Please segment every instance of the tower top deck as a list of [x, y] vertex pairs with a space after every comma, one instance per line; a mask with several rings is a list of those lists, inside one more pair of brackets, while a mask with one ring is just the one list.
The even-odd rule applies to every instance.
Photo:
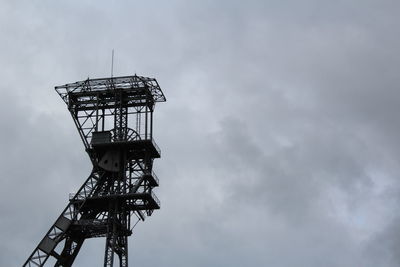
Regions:
[[154, 105], [155, 102], [165, 102], [166, 99], [156, 79], [147, 77], [139, 76], [135, 75], [129, 76], [102, 78], [90, 79], [85, 80], [54, 87], [57, 92], [68, 106], [84, 110], [90, 110], [98, 107], [100, 105], [110, 109], [115, 101], [115, 92], [123, 92], [126, 96], [125, 106], [129, 107], [131, 106], [146, 105], [142, 100], [147, 100], [147, 104], [151, 103]]

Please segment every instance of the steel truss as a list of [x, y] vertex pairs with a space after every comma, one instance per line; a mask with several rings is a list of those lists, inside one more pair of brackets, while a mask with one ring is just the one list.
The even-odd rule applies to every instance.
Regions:
[[[155, 79], [135, 75], [131, 76], [99, 79], [93, 79], [55, 87], [58, 93], [67, 105], [93, 166], [92, 172], [76, 193], [70, 196], [69, 203], [29, 257], [23, 266], [44, 266], [48, 258], [54, 258], [56, 266], [71, 266], [79, 252], [85, 240], [89, 238], [106, 237], [104, 260], [104, 266], [113, 266], [114, 262], [118, 261], [120, 267], [128, 265], [128, 238], [137, 222], [152, 214], [154, 210], [160, 208], [160, 202], [152, 190], [159, 185], [158, 179], [152, 170], [154, 158], [160, 158], [160, 151], [153, 139], [153, 113], [156, 102], [163, 102], [167, 100]], [[136, 223], [130, 223], [136, 217]]]

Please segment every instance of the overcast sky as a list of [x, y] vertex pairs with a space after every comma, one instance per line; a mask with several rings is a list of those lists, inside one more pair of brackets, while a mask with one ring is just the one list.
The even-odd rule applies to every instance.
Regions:
[[[400, 46], [400, 1], [379, 0], [329, 1], [141, 1], [0, 1], [0, 148], [0, 182], [0, 266], [21, 266], [67, 204], [69, 193], [76, 191], [91, 171], [91, 165], [65, 105], [54, 90], [54, 86], [86, 79], [110, 76], [111, 50], [115, 49], [114, 76], [137, 74], [157, 78], [168, 100], [157, 105], [155, 115], [155, 138], [162, 151], [162, 158], [155, 161], [155, 170], [162, 184], [156, 191], [163, 207], [136, 227], [129, 241], [129, 262], [131, 266], [199, 266], [350, 267], [400, 267], [400, 92], [399, 88]], [[106, 239], [86, 240], [74, 266], [102, 266]]]

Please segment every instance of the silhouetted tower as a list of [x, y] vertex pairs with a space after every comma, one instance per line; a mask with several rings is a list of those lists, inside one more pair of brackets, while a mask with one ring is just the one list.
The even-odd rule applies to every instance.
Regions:
[[75, 194], [71, 196], [67, 206], [35, 249], [23, 266], [43, 266], [49, 258], [53, 259], [54, 266], [71, 266], [86, 238], [106, 237], [104, 261], [104, 266], [113, 266], [116, 255], [119, 261], [119, 266], [128, 266], [128, 246], [127, 237], [131, 235], [134, 225], [131, 219], [144, 220], [146, 215], [150, 216], [154, 210], [160, 208], [159, 201], [153, 192], [153, 188], [158, 186], [158, 179], [152, 170], [153, 160], [160, 157], [160, 151], [153, 139], [153, 113], [156, 102], [165, 102], [166, 98], [155, 79], [134, 75], [134, 76], [94, 79], [58, 86], [55, 89], [67, 105], [92, 163], [93, 169], [89, 177]]

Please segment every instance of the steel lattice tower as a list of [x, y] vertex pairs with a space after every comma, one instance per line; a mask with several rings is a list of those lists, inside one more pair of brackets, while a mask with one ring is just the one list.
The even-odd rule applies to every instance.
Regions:
[[127, 239], [132, 233], [133, 223], [131, 219], [144, 220], [146, 216], [150, 216], [154, 210], [160, 208], [160, 202], [154, 194], [153, 189], [158, 186], [158, 179], [152, 170], [153, 160], [160, 157], [160, 151], [153, 139], [153, 113], [156, 102], [163, 102], [167, 100], [155, 79], [135, 75], [131, 76], [96, 79], [88, 79], [83, 81], [55, 87], [56, 91], [67, 105], [93, 166], [92, 172], [76, 194], [71, 195], [67, 206], [26, 261], [23, 266], [43, 266], [50, 257], [54, 258], [55, 266], [71, 266], [86, 238], [102, 237], [106, 238], [104, 266], [113, 266], [115, 255], [119, 261], [119, 266], [128, 266], [128, 243]]

